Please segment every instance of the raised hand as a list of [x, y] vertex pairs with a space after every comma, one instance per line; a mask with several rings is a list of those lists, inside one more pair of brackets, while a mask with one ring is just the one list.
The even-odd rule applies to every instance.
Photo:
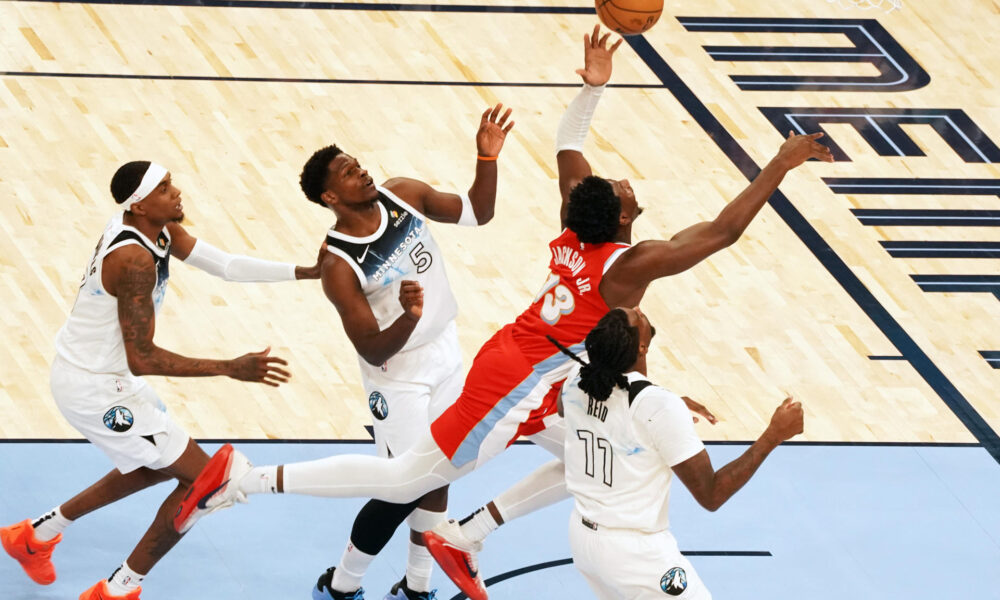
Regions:
[[421, 319], [424, 298], [423, 289], [418, 282], [410, 280], [402, 280], [401, 284], [399, 298], [400, 303], [403, 308], [405, 316], [415, 321]]
[[483, 157], [497, 157], [502, 149], [507, 133], [514, 127], [514, 121], [507, 122], [513, 110], [509, 108], [500, 116], [503, 104], [499, 102], [496, 106], [488, 108], [484, 111], [476, 137], [477, 153]]
[[779, 149], [774, 159], [782, 164], [789, 170], [796, 168], [807, 160], [814, 158], [826, 162], [835, 162], [830, 149], [816, 140], [823, 136], [822, 132], [805, 135], [797, 135], [791, 130], [786, 140]]
[[796, 435], [801, 434], [804, 429], [804, 414], [801, 402], [793, 401], [793, 397], [787, 397], [775, 411], [765, 434], [771, 437], [775, 442], [780, 443], [788, 440]]
[[230, 361], [228, 376], [241, 381], [258, 382], [275, 387], [289, 380], [292, 374], [276, 365], [288, 365], [287, 361], [281, 358], [269, 355], [271, 348], [267, 348], [260, 352], [246, 354]]
[[[717, 418], [703, 405], [686, 396], [682, 396], [682, 399], [685, 403], [687, 407], [691, 412], [704, 417], [710, 423], [714, 425], [718, 422]], [[699, 422], [698, 416], [692, 416], [695, 423]]]
[[574, 72], [580, 75], [585, 83], [591, 86], [600, 86], [605, 84], [610, 78], [612, 70], [612, 56], [624, 39], [620, 39], [608, 48], [607, 43], [611, 33], [600, 35], [600, 25], [596, 25], [591, 35], [584, 34], [585, 65], [584, 69], [578, 69]]

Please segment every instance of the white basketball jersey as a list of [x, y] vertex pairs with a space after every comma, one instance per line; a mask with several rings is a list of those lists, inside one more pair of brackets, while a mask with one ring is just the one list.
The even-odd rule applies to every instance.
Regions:
[[399, 298], [400, 280], [415, 280], [424, 288], [424, 304], [421, 318], [401, 351], [419, 347], [437, 338], [457, 315], [457, 303], [451, 290], [441, 252], [430, 232], [427, 218], [385, 188], [378, 187], [378, 207], [381, 214], [381, 222], [376, 232], [363, 238], [349, 236], [331, 229], [327, 236], [328, 250], [345, 260], [355, 271], [381, 330], [385, 329], [404, 313]]
[[168, 264], [171, 238], [165, 227], [155, 241], [150, 240], [136, 229], [123, 223], [124, 213], [119, 213], [108, 222], [85, 273], [75, 302], [67, 320], [56, 336], [55, 345], [57, 355], [75, 367], [91, 372], [125, 375], [130, 375], [118, 315], [117, 299], [103, 288], [102, 279], [103, 260], [111, 252], [124, 246], [133, 244], [141, 246], [151, 253], [156, 264], [157, 280], [152, 295], [155, 312], [159, 311], [163, 301], [169, 275]]
[[579, 388], [579, 366], [566, 379], [561, 395], [566, 425], [565, 451], [566, 483], [582, 516], [602, 527], [632, 529], [647, 532], [663, 531], [669, 527], [668, 507], [672, 473], [670, 467], [691, 457], [705, 448], [694, 430], [692, 417], [681, 397], [650, 383], [642, 374], [634, 372], [627, 375], [630, 385], [629, 392], [616, 387], [606, 401], [595, 401]]

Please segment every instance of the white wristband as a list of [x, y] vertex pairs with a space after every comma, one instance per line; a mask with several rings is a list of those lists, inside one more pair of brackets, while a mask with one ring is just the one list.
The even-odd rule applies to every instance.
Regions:
[[217, 277], [236, 282], [270, 282], [289, 281], [295, 279], [295, 265], [259, 259], [247, 256], [229, 254], [201, 240], [197, 240], [191, 252], [184, 262]]
[[556, 152], [564, 150], [573, 150], [582, 151], [584, 142], [590, 127], [590, 123], [605, 86], [595, 87], [585, 84], [581, 90], [568, 106], [559, 123], [556, 139]]
[[467, 193], [461, 193], [460, 197], [462, 201], [462, 212], [458, 221], [457, 224], [461, 226], [465, 226], [474, 227], [479, 225], [475, 212], [470, 199]]

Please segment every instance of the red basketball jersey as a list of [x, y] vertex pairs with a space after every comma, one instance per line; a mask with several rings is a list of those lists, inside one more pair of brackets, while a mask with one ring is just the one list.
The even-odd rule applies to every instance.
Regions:
[[610, 309], [600, 294], [599, 285], [612, 260], [631, 246], [623, 243], [590, 244], [581, 242], [572, 230], [566, 229], [549, 244], [551, 254], [549, 277], [529, 308], [520, 315], [513, 325], [512, 333], [515, 342], [533, 365], [558, 351], [545, 337], [550, 336], [567, 348], [581, 343], [592, 328]]
[[474, 460], [482, 462], [501, 452], [519, 436], [537, 433], [546, 427], [544, 419], [556, 411], [556, 399], [560, 380], [566, 376], [571, 359], [561, 353], [545, 336], [550, 336], [567, 348], [580, 353], [586, 335], [609, 310], [599, 291], [599, 285], [606, 269], [630, 245], [616, 243], [582, 244], [574, 233], [568, 229], [550, 243], [550, 276], [531, 306], [512, 323], [500, 330], [481, 348], [472, 365], [460, 397], [431, 424], [431, 431], [440, 448], [457, 467]]

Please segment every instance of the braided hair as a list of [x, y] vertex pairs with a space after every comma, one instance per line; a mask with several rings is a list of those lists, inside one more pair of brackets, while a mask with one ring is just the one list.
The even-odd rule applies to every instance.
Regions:
[[585, 339], [585, 347], [591, 362], [585, 362], [550, 336], [546, 337], [564, 353], [583, 366], [580, 371], [580, 389], [596, 400], [603, 401], [609, 397], [615, 387], [628, 390], [628, 382], [624, 372], [638, 360], [639, 340], [638, 328], [629, 325], [627, 313], [620, 309], [614, 309], [601, 318]]

